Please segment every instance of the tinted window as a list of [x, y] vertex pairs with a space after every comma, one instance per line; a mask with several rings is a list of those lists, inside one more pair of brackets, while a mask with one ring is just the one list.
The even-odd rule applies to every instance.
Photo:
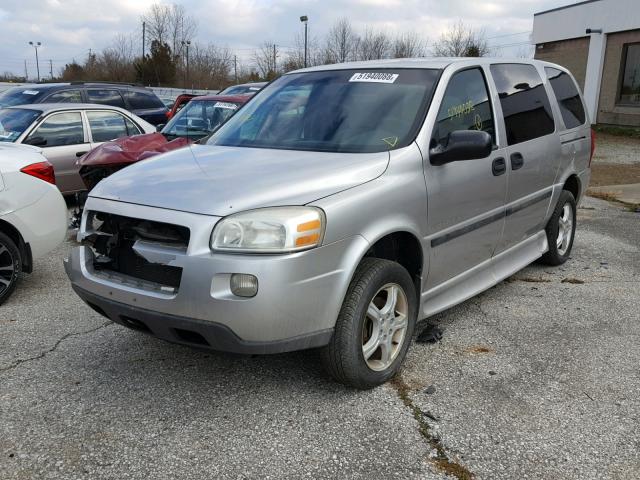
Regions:
[[45, 101], [49, 103], [82, 103], [82, 98], [80, 90], [64, 90], [62, 91], [56, 92], [47, 97], [46, 97]]
[[218, 101], [196, 100], [192, 100], [172, 118], [162, 131], [163, 134], [176, 137], [201, 138], [215, 131], [231, 117], [240, 106], [235, 103]]
[[116, 139], [117, 138], [128, 136], [128, 132], [124, 117], [118, 113], [112, 112], [107, 112], [87, 111], [86, 113], [88, 118], [93, 140], [95, 142], [103, 142]]
[[566, 128], [574, 128], [585, 123], [586, 117], [582, 102], [580, 98], [578, 90], [574, 82], [567, 73], [551, 67], [546, 67], [545, 71], [549, 80], [559, 105], [560, 109]]
[[13, 108], [9, 109], [0, 109], [0, 141], [5, 142], [13, 142], [43, 113], [38, 110], [26, 109]]
[[124, 102], [120, 94], [117, 90], [103, 89], [89, 89], [87, 91], [88, 99], [89, 103], [101, 104], [114, 106], [122, 108], [126, 108]]
[[208, 142], [212, 144], [247, 147], [339, 152], [378, 152], [406, 146], [413, 140], [422, 121], [440, 72], [436, 70], [418, 69], [374, 69], [370, 70], [344, 70], [313, 72], [284, 75], [269, 85], [218, 130]]
[[129, 104], [129, 108], [133, 110], [144, 109], [150, 109], [165, 108], [165, 106], [159, 98], [155, 94], [150, 92], [132, 91], [127, 91], [125, 95]]
[[35, 103], [43, 97], [45, 90], [26, 87], [17, 87], [11, 88], [1, 93], [0, 94], [0, 107], [5, 107]]
[[549, 100], [540, 77], [535, 67], [531, 65], [519, 64], [497, 64], [490, 67], [499, 95], [505, 121], [508, 144], [512, 145], [549, 134], [554, 131], [554, 122]]
[[81, 114], [78, 112], [67, 112], [49, 115], [36, 130], [29, 135], [29, 139], [36, 137], [41, 137], [47, 142], [41, 146], [48, 147], [80, 144], [84, 143], [84, 135]]
[[495, 131], [491, 106], [484, 77], [480, 69], [475, 68], [456, 73], [451, 79], [448, 85], [439, 110], [433, 135], [433, 140], [439, 144], [446, 145], [449, 133], [458, 130], [480, 130], [489, 133], [495, 141]]
[[640, 44], [625, 45], [624, 54], [624, 63], [619, 102], [625, 104], [636, 105], [640, 105]]

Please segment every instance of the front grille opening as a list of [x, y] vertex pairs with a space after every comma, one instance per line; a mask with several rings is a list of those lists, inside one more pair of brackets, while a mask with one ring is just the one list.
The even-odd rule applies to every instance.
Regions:
[[104, 310], [100, 307], [90, 302], [87, 302], [87, 305], [93, 310], [97, 313], [104, 317], [109, 318], [109, 317]]
[[154, 248], [165, 249], [175, 252], [186, 252], [190, 237], [190, 232], [187, 227], [115, 215], [102, 212], [93, 211], [88, 214], [86, 232], [84, 241], [93, 251], [95, 255], [93, 266], [96, 271], [110, 271], [163, 286], [171, 287], [176, 290], [180, 287], [182, 272], [180, 267], [166, 265], [162, 263], [152, 263], [135, 251], [133, 247], [138, 242], [152, 244]]
[[209, 346], [209, 342], [200, 334], [196, 332], [189, 330], [175, 328], [174, 331], [177, 337], [182, 341], [193, 344]]
[[122, 322], [126, 327], [136, 330], [144, 332], [151, 333], [151, 330], [142, 321], [126, 316], [121, 315], [120, 318]]

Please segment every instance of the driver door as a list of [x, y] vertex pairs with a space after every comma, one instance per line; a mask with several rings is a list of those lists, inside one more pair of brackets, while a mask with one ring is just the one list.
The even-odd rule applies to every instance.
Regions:
[[492, 136], [494, 145], [493, 153], [486, 158], [452, 162], [436, 166], [427, 162], [425, 169], [428, 197], [428, 240], [430, 247], [430, 265], [426, 288], [431, 289], [457, 276], [490, 259], [502, 235], [508, 172], [506, 168], [504, 149], [496, 144], [495, 115], [484, 72], [479, 66], [455, 72], [451, 77], [440, 105], [432, 134], [430, 148], [446, 145], [449, 133], [458, 130], [484, 130]]

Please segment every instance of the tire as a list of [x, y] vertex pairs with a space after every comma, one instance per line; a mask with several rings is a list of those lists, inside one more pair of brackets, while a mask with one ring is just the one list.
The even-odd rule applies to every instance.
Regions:
[[[322, 357], [325, 368], [334, 379], [343, 384], [360, 389], [369, 389], [385, 383], [397, 373], [408, 351], [415, 327], [417, 314], [417, 303], [415, 287], [407, 270], [397, 263], [387, 260], [375, 258], [364, 258], [356, 270], [350, 284], [335, 325], [334, 333], [329, 344], [322, 349]], [[369, 358], [365, 358], [365, 347]], [[400, 326], [406, 323], [406, 327]]]
[[22, 266], [22, 260], [20, 252], [13, 240], [4, 233], [0, 231], [0, 306], [8, 299], [15, 289]]
[[[564, 189], [560, 195], [558, 202], [553, 212], [545, 229], [549, 246], [549, 250], [540, 259], [540, 263], [553, 266], [557, 266], [565, 263], [570, 256], [575, 235], [576, 221], [576, 202], [572, 193]], [[570, 221], [568, 226], [566, 221]]]

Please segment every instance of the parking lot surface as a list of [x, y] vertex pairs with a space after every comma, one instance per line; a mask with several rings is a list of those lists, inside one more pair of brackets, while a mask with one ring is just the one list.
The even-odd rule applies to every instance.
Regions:
[[166, 343], [112, 324], [88, 309], [71, 291], [61, 264], [72, 243], [66, 242], [23, 279], [15, 295], [0, 310], [0, 479], [71, 478], [121, 479], [283, 478], [479, 478], [628, 479], [640, 476], [640, 214], [588, 197], [581, 206], [572, 260], [558, 269], [534, 264], [486, 292], [429, 320], [444, 331], [440, 343], [414, 343], [401, 376], [390, 384], [367, 392], [349, 390], [329, 381], [321, 369], [316, 352], [248, 357], [198, 351]]

